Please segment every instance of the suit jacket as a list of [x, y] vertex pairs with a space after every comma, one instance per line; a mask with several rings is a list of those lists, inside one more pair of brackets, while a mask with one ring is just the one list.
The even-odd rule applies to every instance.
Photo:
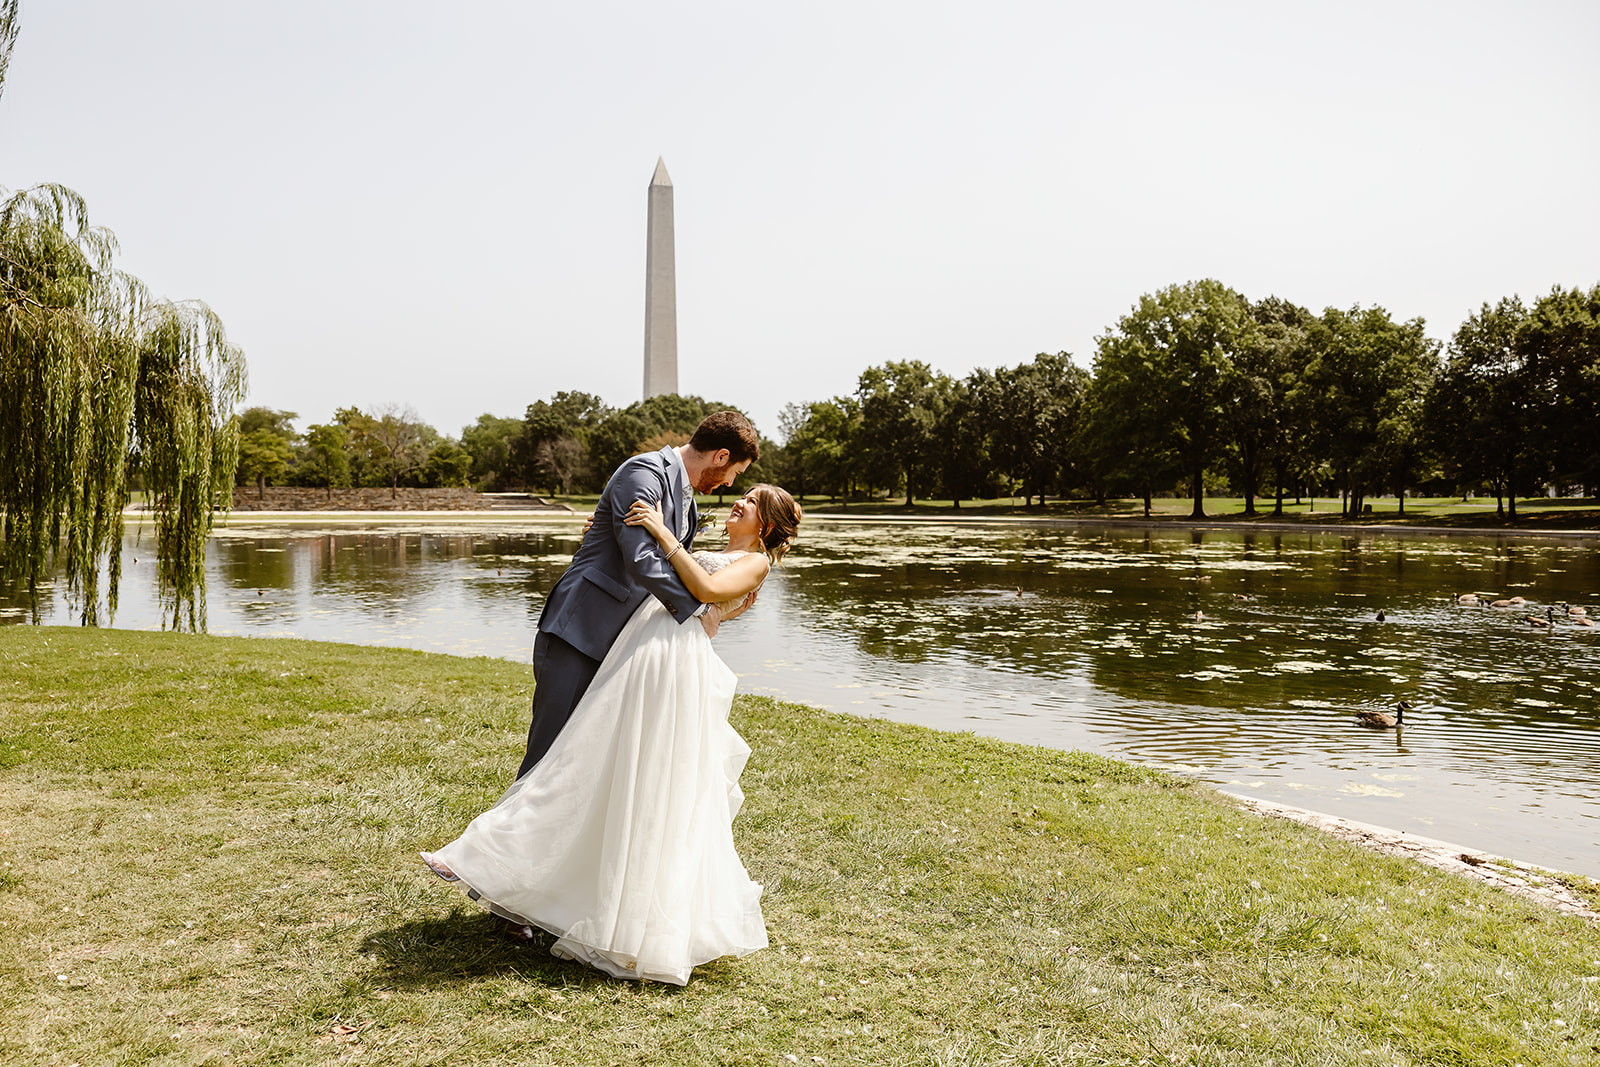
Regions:
[[[631, 615], [648, 594], [656, 596], [680, 624], [692, 617], [701, 603], [690, 594], [653, 537], [641, 527], [625, 525], [623, 518], [636, 500], [661, 503], [668, 528], [677, 530], [685, 479], [682, 465], [671, 460], [671, 446], [654, 453], [637, 455], [625, 461], [609, 479], [594, 513], [594, 522], [572, 561], [550, 593], [541, 612], [538, 628], [560, 637], [591, 659], [602, 660]], [[689, 551], [696, 532], [697, 510], [691, 498], [687, 535], [682, 539], [685, 551]]]

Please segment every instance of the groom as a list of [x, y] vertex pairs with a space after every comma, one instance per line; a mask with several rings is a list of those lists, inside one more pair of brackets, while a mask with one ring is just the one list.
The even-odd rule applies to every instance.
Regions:
[[533, 654], [535, 689], [526, 755], [518, 772], [519, 779], [544, 756], [592, 681], [604, 656], [645, 596], [654, 595], [681, 624], [697, 616], [709, 635], [715, 635], [721, 611], [700, 603], [687, 590], [653, 538], [642, 527], [626, 525], [622, 520], [636, 499], [661, 504], [666, 524], [676, 532], [686, 552], [698, 528], [694, 493], [712, 493], [731, 483], [759, 457], [758, 436], [749, 421], [737, 411], [720, 411], [705, 418], [687, 444], [631, 457], [612, 474], [593, 513], [593, 523], [569, 566], [550, 593], [541, 612]]

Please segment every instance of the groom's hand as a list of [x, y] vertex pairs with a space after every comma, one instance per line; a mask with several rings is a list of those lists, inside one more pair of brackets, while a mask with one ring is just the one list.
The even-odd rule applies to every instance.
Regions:
[[717, 605], [713, 604], [708, 606], [706, 611], [700, 615], [700, 621], [708, 637], [715, 638], [722, 620], [722, 611]]

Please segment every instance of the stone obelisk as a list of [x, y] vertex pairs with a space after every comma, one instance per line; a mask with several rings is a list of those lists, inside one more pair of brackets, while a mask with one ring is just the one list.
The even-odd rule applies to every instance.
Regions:
[[646, 321], [645, 325], [643, 397], [678, 393], [673, 198], [673, 188], [662, 159], [658, 158], [658, 163], [648, 189], [646, 288]]

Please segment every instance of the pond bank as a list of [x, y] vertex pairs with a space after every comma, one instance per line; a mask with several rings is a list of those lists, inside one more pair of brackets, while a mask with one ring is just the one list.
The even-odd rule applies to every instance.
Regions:
[[9, 1062], [147, 1060], [318, 1063], [358, 1050], [364, 1062], [585, 1063], [1140, 1063], [1327, 1065], [1421, 1062], [1583, 1064], [1600, 1048], [1594, 981], [1600, 972], [1592, 925], [1463, 879], [1361, 849], [1287, 820], [1258, 818], [1209, 788], [1107, 759], [828, 713], [768, 699], [740, 697], [732, 720], [754, 749], [735, 835], [751, 874], [764, 885], [771, 950], [702, 968], [684, 991], [604, 980], [578, 966], [490, 940], [482, 911], [424, 874], [413, 853], [446, 840], [500, 792], [520, 750], [532, 672], [520, 664], [327, 643], [6, 626], [0, 639], [0, 934], [15, 951], [0, 975], [0, 1051]]
[[1383, 854], [1408, 859], [1489, 885], [1564, 913], [1600, 923], [1600, 894], [1583, 895], [1572, 886], [1597, 886], [1591, 880], [1455, 844], [1297, 807], [1221, 790], [1246, 810], [1310, 826], [1343, 840]]

